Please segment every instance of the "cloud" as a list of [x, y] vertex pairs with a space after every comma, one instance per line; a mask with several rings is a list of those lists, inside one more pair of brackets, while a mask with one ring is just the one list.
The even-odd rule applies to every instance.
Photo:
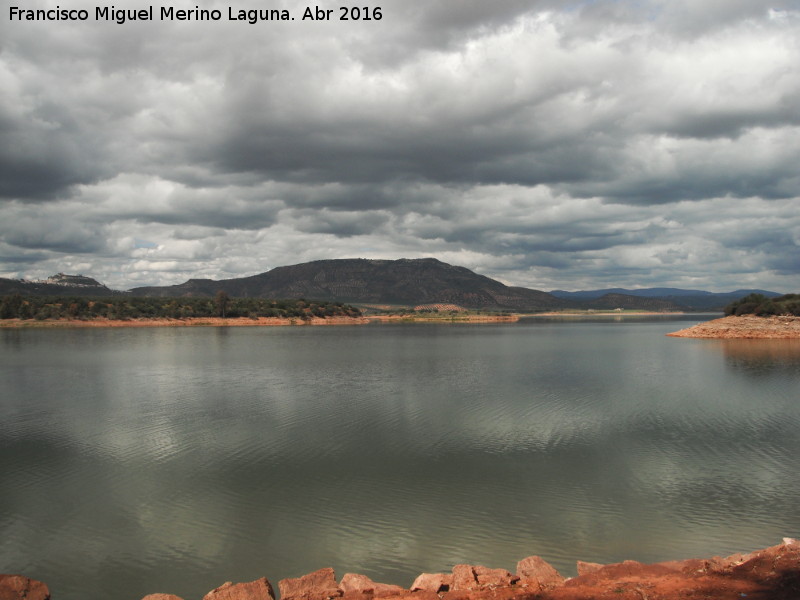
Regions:
[[[329, 257], [439, 257], [511, 283], [544, 289], [668, 284], [734, 288], [745, 282], [788, 290], [797, 275], [798, 222], [791, 208], [800, 197], [800, 70], [800, 14], [794, 2], [638, 2], [510, 1], [497, 6], [471, 0], [426, 2], [391, 0], [382, 4], [382, 19], [365, 22], [169, 22], [49, 22], [0, 21], [0, 219], [0, 274], [43, 276], [78, 265], [113, 287], [176, 282], [195, 276], [219, 278], [253, 274], [284, 264]], [[299, 18], [303, 5], [288, 0], [278, 4]], [[197, 6], [227, 10], [222, 2], [203, 0]], [[43, 0], [31, 0], [31, 8], [50, 6]], [[76, 0], [75, 7], [94, 8], [87, 0]]]

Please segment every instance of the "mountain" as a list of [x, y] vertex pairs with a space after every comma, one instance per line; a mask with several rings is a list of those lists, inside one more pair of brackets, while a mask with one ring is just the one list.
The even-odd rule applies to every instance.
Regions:
[[597, 298], [588, 299], [581, 302], [583, 308], [601, 310], [611, 310], [619, 308], [623, 309], [653, 311], [657, 312], [670, 311], [680, 311], [681, 307], [673, 301], [666, 299], [650, 297], [643, 297], [625, 294], [613, 293], [608, 293]]
[[32, 281], [17, 279], [0, 278], [0, 295], [10, 295], [14, 294], [27, 295], [70, 296], [84, 296], [93, 297], [123, 294], [123, 292], [112, 290], [94, 279], [81, 275], [68, 275], [59, 273], [44, 280]]
[[627, 289], [617, 288], [571, 292], [556, 290], [550, 293], [519, 287], [508, 286], [462, 267], [450, 265], [433, 258], [388, 260], [350, 259], [322, 260], [281, 267], [253, 276], [225, 280], [191, 279], [182, 284], [170, 286], [139, 287], [126, 292], [112, 290], [90, 277], [60, 273], [45, 280], [31, 281], [0, 278], [0, 295], [99, 296], [121, 295], [167, 297], [212, 297], [220, 290], [232, 297], [253, 297], [277, 299], [308, 299], [366, 305], [375, 304], [413, 306], [424, 304], [453, 304], [472, 309], [535, 311], [569, 308], [590, 309], [628, 309], [654, 311], [705, 310], [722, 311], [725, 306], [751, 293], [774, 297], [781, 294], [762, 290], [740, 290], [724, 293], [668, 288]]
[[571, 305], [569, 301], [559, 299], [545, 292], [518, 287], [511, 287], [462, 267], [453, 266], [432, 258], [388, 260], [350, 259], [322, 260], [276, 268], [262, 274], [241, 278], [217, 281], [206, 279], [193, 279], [175, 286], [135, 288], [129, 291], [133, 295], [164, 296], [211, 296], [221, 290], [234, 297], [303, 298], [361, 304], [388, 304], [413, 305], [437, 303], [457, 304], [466, 308], [501, 310], [537, 310], [556, 309]]
[[664, 300], [673, 304], [675, 310], [709, 310], [720, 311], [727, 305], [751, 293], [758, 293], [770, 297], [779, 297], [781, 293], [763, 290], [738, 290], [730, 292], [717, 293], [700, 290], [689, 290], [677, 288], [651, 288], [637, 289], [610, 288], [604, 289], [569, 292], [561, 290], [552, 290], [551, 294], [561, 299], [593, 304], [600, 298], [609, 295], [621, 295]]
[[572, 292], [561, 290], [553, 290], [548, 293], [560, 298], [581, 300], [582, 299], [594, 299], [609, 294], [621, 294], [642, 297], [666, 297], [690, 295], [706, 295], [712, 293], [700, 290], [686, 290], [675, 288], [654, 288], [636, 289], [614, 288], [605, 288], [607, 289], [585, 290]]

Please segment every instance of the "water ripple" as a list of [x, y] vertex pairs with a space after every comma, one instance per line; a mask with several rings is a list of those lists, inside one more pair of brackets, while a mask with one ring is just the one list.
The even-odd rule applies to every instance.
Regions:
[[[778, 356], [663, 337], [670, 325], [593, 323], [487, 328], [356, 328], [344, 331], [170, 331], [37, 334], [0, 347], [0, 563], [41, 577], [66, 600], [115, 597], [114, 589], [155, 591], [148, 583], [184, 597], [198, 597], [224, 580], [299, 575], [325, 565], [407, 585], [417, 572], [447, 570], [460, 561], [510, 568], [525, 555], [540, 554], [570, 574], [576, 560], [652, 560], [719, 554], [769, 545], [784, 535], [800, 535], [798, 460], [800, 453], [797, 361], [783, 349]], [[96, 587], [81, 595], [86, 581], [97, 581]]]

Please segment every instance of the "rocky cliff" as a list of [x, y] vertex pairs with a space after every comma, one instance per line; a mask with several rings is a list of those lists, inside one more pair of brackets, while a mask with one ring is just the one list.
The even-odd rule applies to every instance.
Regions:
[[[422, 573], [408, 588], [376, 582], [363, 575], [347, 573], [338, 582], [332, 568], [325, 568], [298, 578], [283, 579], [278, 583], [281, 600], [599, 600], [605, 598], [617, 600], [800, 600], [800, 542], [785, 537], [782, 544], [747, 554], [736, 554], [725, 558], [695, 559], [649, 564], [630, 561], [606, 565], [577, 562], [578, 577], [566, 579], [539, 556], [526, 557], [517, 564], [515, 574], [503, 569], [463, 564], [455, 565], [450, 573]], [[202, 600], [275, 600], [275, 592], [266, 577], [244, 583], [226, 583], [206, 594]], [[17, 575], [0, 575], [0, 600], [51, 600], [50, 592], [45, 584]], [[147, 596], [141, 600], [184, 600], [172, 594], [156, 593]]]
[[102, 297], [122, 294], [122, 292], [114, 291], [92, 278], [81, 275], [66, 275], [61, 272], [45, 280], [33, 281], [14, 279], [0, 278], [0, 296], [19, 294], [25, 296], [69, 296]]

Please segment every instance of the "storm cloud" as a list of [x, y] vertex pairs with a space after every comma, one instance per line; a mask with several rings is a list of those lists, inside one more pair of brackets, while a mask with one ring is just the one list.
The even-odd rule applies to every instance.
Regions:
[[[291, 11], [294, 21], [228, 21], [228, 9], [264, 9], [263, 3], [199, 0], [190, 6], [222, 11], [220, 21], [161, 21], [157, 2], [153, 21], [95, 21], [95, 3], [75, 0], [57, 5], [89, 11], [88, 21], [13, 21], [6, 6], [0, 26], [0, 276], [42, 278], [59, 271], [88, 274], [115, 288], [178, 283], [190, 277], [223, 278], [250, 275], [279, 266], [323, 258], [389, 258], [434, 256], [510, 283], [545, 290], [674, 285], [723, 291], [746, 287], [798, 292], [800, 228], [800, 10], [796, 1], [713, 0], [569, 1], [389, 0], [380, 4], [381, 20], [341, 21], [336, 3], [330, 21], [301, 20], [306, 5], [288, 0], [266, 7]], [[55, 8], [57, 2], [30, 0], [15, 4], [25, 8]], [[123, 8], [146, 8], [149, 4], [126, 0]]]

